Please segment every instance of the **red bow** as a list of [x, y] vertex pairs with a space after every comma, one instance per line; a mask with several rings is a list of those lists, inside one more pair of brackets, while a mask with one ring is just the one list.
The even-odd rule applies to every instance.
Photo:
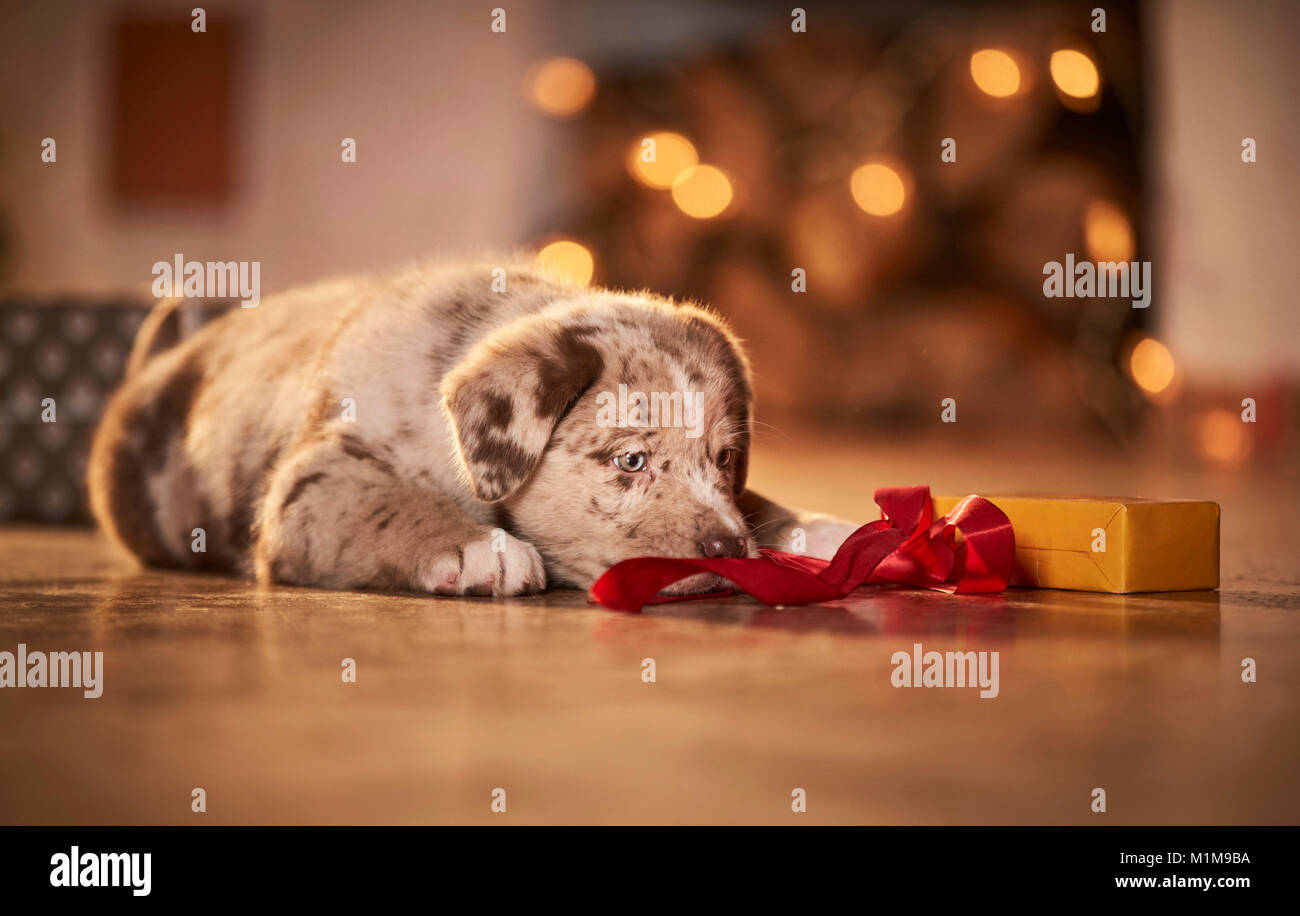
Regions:
[[847, 538], [830, 561], [763, 548], [761, 558], [634, 558], [618, 563], [603, 574], [590, 589], [592, 600], [614, 610], [639, 611], [646, 604], [720, 597], [731, 592], [662, 597], [658, 593], [669, 584], [705, 571], [724, 577], [740, 589], [767, 605], [797, 605], [841, 599], [861, 585], [893, 583], [962, 594], [1004, 591], [1011, 573], [1014, 548], [1013, 528], [1005, 514], [985, 498], [970, 495], [959, 502], [949, 516], [935, 520], [928, 486], [878, 489], [874, 496], [883, 519], [864, 525]]

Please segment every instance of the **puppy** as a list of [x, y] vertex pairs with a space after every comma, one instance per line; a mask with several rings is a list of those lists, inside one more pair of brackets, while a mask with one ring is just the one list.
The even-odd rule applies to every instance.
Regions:
[[[756, 556], [759, 544], [788, 549], [794, 528], [804, 528], [808, 553], [828, 557], [855, 526], [789, 511], [745, 490], [752, 404], [749, 367], [739, 343], [720, 318], [701, 308], [644, 294], [562, 285], [529, 268], [414, 266], [386, 276], [327, 282], [269, 297], [256, 309], [231, 308], [187, 338], [177, 331], [189, 302], [169, 301], [157, 306], [136, 342], [127, 379], [111, 400], [94, 439], [88, 474], [92, 508], [103, 529], [147, 565], [220, 570], [265, 581], [335, 588], [374, 588], [462, 595], [520, 595], [555, 586], [589, 587], [609, 566], [633, 556]], [[677, 592], [709, 590], [720, 580], [703, 574], [676, 585]]]

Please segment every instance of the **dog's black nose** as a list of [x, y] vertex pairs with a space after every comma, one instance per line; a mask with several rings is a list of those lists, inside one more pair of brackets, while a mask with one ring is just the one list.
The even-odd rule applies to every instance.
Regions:
[[702, 556], [709, 558], [724, 557], [740, 558], [746, 556], [746, 546], [745, 539], [739, 536], [721, 535], [710, 535], [699, 541], [697, 545]]

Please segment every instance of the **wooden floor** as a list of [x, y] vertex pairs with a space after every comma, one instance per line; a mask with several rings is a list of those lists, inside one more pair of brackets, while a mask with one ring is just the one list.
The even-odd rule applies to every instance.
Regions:
[[[1300, 590], [1293, 519], [1299, 493], [1293, 472], [1258, 470], [1228, 474], [1176, 469], [1149, 454], [1093, 454], [1052, 442], [1012, 450], [973, 442], [962, 460], [951, 443], [867, 444], [770, 437], [757, 449], [753, 477], [758, 488], [866, 521], [875, 485], [927, 483], [944, 492], [1016, 490], [1219, 499], [1223, 506], [1223, 590], [1130, 597], [1018, 589], [1004, 596], [963, 598], [922, 591], [868, 589], [837, 605], [773, 611], [743, 598], [624, 616], [589, 606], [581, 594], [564, 591], [529, 600], [449, 599], [269, 588], [218, 578], [136, 571], [87, 530], [0, 528], [0, 650], [97, 650], [105, 652], [104, 696], [90, 701], [73, 690], [0, 690], [0, 823], [1294, 823], [1300, 819], [1298, 708], [1300, 689]], [[973, 690], [895, 689], [889, 656], [916, 643], [941, 650], [994, 649], [1000, 651], [1000, 696], [981, 700]], [[1257, 659], [1258, 684], [1240, 682], [1241, 659]], [[1089, 811], [1093, 787], [1107, 790], [1108, 813]], [[356, 659], [358, 683], [343, 685], [339, 664]], [[790, 812], [794, 788], [807, 790], [807, 814]], [[191, 813], [193, 788], [206, 790], [207, 813]], [[491, 792], [506, 789], [506, 814], [491, 813]], [[644, 658], [656, 659], [657, 683], [641, 682]]]

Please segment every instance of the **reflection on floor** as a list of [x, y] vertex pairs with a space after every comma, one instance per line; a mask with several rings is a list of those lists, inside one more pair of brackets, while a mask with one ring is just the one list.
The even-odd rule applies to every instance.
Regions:
[[[265, 587], [220, 578], [137, 571], [86, 530], [0, 528], [0, 650], [104, 651], [104, 692], [97, 700], [73, 690], [0, 690], [0, 823], [834, 822], [935, 823], [1294, 823], [1300, 816], [1296, 717], [1300, 667], [1300, 589], [1286, 509], [1297, 504], [1295, 480], [1173, 471], [1128, 458], [976, 448], [958, 463], [948, 445], [860, 446], [777, 438], [760, 443], [753, 472], [758, 489], [865, 521], [873, 485], [929, 482], [940, 492], [1012, 490], [1212, 498], [1224, 504], [1222, 591], [1123, 596], [1026, 590], [970, 599], [903, 589], [864, 590], [835, 605], [773, 610], [746, 599], [662, 606], [639, 616], [605, 612], [569, 591], [529, 600], [447, 599]], [[998, 697], [982, 700], [975, 689], [912, 689], [891, 687], [891, 655], [919, 643], [927, 650], [997, 650], [1000, 658]], [[357, 683], [340, 680], [342, 659], [356, 659]], [[1257, 661], [1258, 683], [1241, 682], [1245, 657]], [[1107, 813], [1092, 813], [1093, 788], [1106, 789]], [[190, 811], [195, 787], [206, 790], [207, 813]], [[806, 790], [807, 813], [790, 811], [795, 788]], [[495, 788], [506, 789], [506, 813], [490, 810]], [[655, 683], [641, 679], [647, 658], [654, 659]]]

